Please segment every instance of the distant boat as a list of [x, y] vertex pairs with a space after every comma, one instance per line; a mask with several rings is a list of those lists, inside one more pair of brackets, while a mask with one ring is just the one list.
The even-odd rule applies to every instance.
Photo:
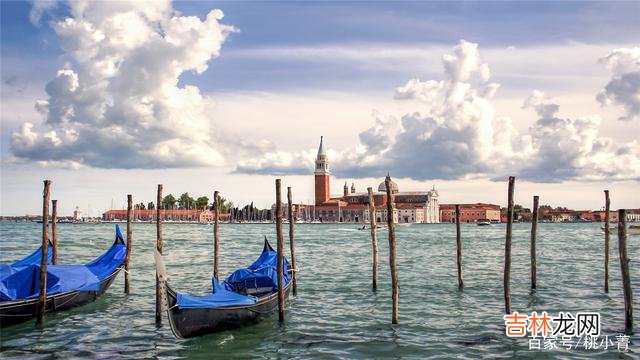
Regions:
[[[376, 224], [376, 230], [383, 230], [388, 229], [388, 225], [386, 223], [384, 224]], [[371, 230], [371, 227], [369, 226], [364, 225], [361, 227], [356, 228], [359, 230]]]
[[491, 225], [491, 221], [487, 219], [481, 219], [477, 220], [477, 225], [480, 226], [489, 226]]

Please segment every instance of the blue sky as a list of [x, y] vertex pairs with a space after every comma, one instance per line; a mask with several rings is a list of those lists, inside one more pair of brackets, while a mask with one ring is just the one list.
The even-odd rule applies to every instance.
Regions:
[[[181, 187], [181, 176], [225, 178], [228, 187], [220, 190], [240, 202], [255, 200], [269, 205], [273, 175], [294, 173], [285, 178], [300, 189], [302, 200], [311, 196], [311, 182], [305, 172], [320, 134], [325, 136], [334, 152], [335, 190], [343, 180], [373, 182], [389, 170], [414, 190], [436, 183], [450, 189], [447, 201], [502, 201], [499, 193], [468, 199], [469, 189], [479, 182], [494, 187], [493, 180], [515, 172], [532, 187], [557, 195], [566, 183], [598, 193], [605, 185], [625, 195], [621, 206], [640, 206], [640, 197], [633, 189], [639, 184], [634, 141], [640, 119], [632, 113], [634, 87], [622, 94], [622, 81], [635, 75], [637, 68], [621, 68], [620, 56], [635, 56], [633, 51], [611, 57], [608, 68], [602, 59], [616, 49], [633, 49], [638, 46], [640, 6], [639, 2], [397, 2], [269, 1], [173, 2], [169, 6], [177, 17], [196, 16], [204, 24], [211, 9], [220, 8], [225, 16], [218, 22], [236, 28], [220, 44], [220, 51], [208, 49], [201, 60], [209, 66], [203, 73], [188, 65], [179, 69], [177, 90], [195, 86], [205, 98], [182, 136], [161, 137], [179, 121], [170, 116], [154, 129], [138, 123], [118, 106], [133, 101], [112, 91], [117, 86], [137, 86], [118, 74], [104, 77], [109, 84], [103, 95], [114, 111], [58, 124], [53, 103], [62, 101], [80, 114], [88, 98], [66, 98], [45, 89], [55, 78], [70, 87], [77, 76], [81, 90], [89, 89], [85, 79], [95, 70], [95, 60], [85, 61], [65, 45], [83, 38], [55, 31], [56, 24], [74, 16], [69, 4], [61, 3], [44, 11], [38, 22], [30, 21], [33, 3], [2, 1], [1, 5], [1, 135], [2, 175], [0, 213], [36, 212], [40, 178], [51, 177], [68, 200], [63, 210], [87, 202], [74, 189], [82, 188], [93, 192], [93, 209], [100, 209], [125, 190], [96, 180], [94, 184], [78, 184], [79, 178], [99, 179], [104, 171], [123, 179], [135, 172], [140, 184], [129, 185], [149, 202], [159, 173], [165, 182], [177, 184], [174, 192], [209, 193], [216, 184], [196, 183]], [[210, 151], [216, 155], [209, 159], [181, 154], [156, 163], [151, 156], [135, 146], [111, 148], [100, 135], [120, 121], [133, 134], [139, 124], [144, 131], [130, 140], [148, 144], [191, 144], [189, 137], [206, 133], [193, 148], [194, 153]], [[445, 118], [453, 110], [426, 103], [419, 83], [401, 94], [397, 91], [411, 79], [444, 81], [442, 89], [430, 95], [447, 98], [447, 91], [468, 83], [476, 99], [469, 101], [492, 119], [463, 113]], [[581, 194], [567, 194], [553, 201], [579, 207], [597, 207], [600, 201], [587, 201]], [[53, 147], [25, 142], [28, 136], [42, 136], [53, 129], [63, 145]], [[487, 142], [482, 133], [503, 134], [503, 116], [518, 133], [506, 144], [499, 138]], [[449, 82], [467, 61], [474, 65], [471, 76]], [[548, 155], [578, 147], [588, 141], [588, 149], [562, 157]], [[88, 11], [81, 18], [98, 28], [104, 19]], [[129, 8], [123, 5], [121, 13], [139, 14], [148, 11], [142, 3]], [[33, 105], [47, 99], [48, 125]], [[85, 145], [61, 137], [64, 132], [77, 131]], [[453, 69], [442, 69], [445, 55], [458, 56]], [[126, 50], [117, 64], [131, 63], [137, 54]], [[500, 85], [495, 97], [480, 95], [494, 82]], [[32, 132], [22, 133], [19, 142], [14, 136], [26, 122], [33, 124]], [[540, 134], [551, 130], [558, 140], [548, 144]], [[460, 146], [448, 147], [455, 141], [471, 150], [448, 156]], [[492, 75], [479, 81], [482, 65], [486, 63]], [[611, 166], [605, 171], [602, 162], [622, 162], [630, 168]], [[545, 92], [522, 107], [535, 89]], [[621, 143], [620, 147], [600, 151], [604, 143]], [[166, 22], [168, 17], [149, 21], [150, 28]], [[556, 104], [559, 111], [549, 115], [543, 109]], [[26, 197], [31, 200], [16, 208], [14, 200]], [[381, 152], [364, 159], [361, 150]], [[382, 154], [397, 160], [393, 164], [385, 163]], [[485, 149], [495, 155], [474, 156]], [[247, 193], [246, 184], [261, 184]], [[578, 119], [599, 116], [587, 124]], [[163, 62], [152, 68], [168, 71]], [[523, 168], [524, 159], [537, 165]], [[606, 96], [595, 99], [606, 86]], [[167, 105], [157, 98], [156, 108]], [[562, 141], [568, 138], [580, 139], [574, 143]], [[135, 59], [143, 67], [146, 58]]]

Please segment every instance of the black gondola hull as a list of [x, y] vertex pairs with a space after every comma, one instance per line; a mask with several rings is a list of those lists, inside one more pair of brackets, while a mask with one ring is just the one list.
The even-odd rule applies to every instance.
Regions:
[[[80, 306], [94, 301], [99, 297], [104, 294], [115, 279], [122, 267], [118, 267], [117, 269], [101, 282], [98, 290], [86, 291], [73, 291], [47, 296], [46, 305], [46, 313], [61, 311]], [[38, 312], [38, 298], [34, 299], [11, 301], [0, 303], [0, 327], [4, 327], [25, 322], [36, 317]]]
[[[169, 317], [170, 325], [174, 334], [180, 338], [186, 338], [232, 329], [241, 327], [258, 321], [272, 314], [278, 310], [278, 293], [276, 292], [262, 298], [255, 304], [247, 306], [242, 306], [215, 308], [198, 308], [180, 309], [176, 306], [176, 295], [174, 290], [167, 286], [166, 292], [169, 309], [167, 312]], [[291, 281], [285, 287], [285, 301], [290, 295]]]

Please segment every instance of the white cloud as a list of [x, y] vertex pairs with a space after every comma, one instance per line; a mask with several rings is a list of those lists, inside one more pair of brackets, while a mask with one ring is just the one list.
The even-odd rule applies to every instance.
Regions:
[[[636, 141], [616, 146], [611, 139], [599, 137], [598, 130], [601, 119], [595, 115], [574, 119], [558, 118], [559, 105], [546, 99], [542, 92], [536, 91], [525, 102], [525, 107], [534, 108], [539, 118], [527, 132], [520, 134], [509, 118], [497, 115], [491, 100], [500, 86], [491, 82], [489, 66], [481, 60], [476, 44], [461, 41], [454, 49], [454, 55], [443, 56], [444, 80], [426, 80], [412, 79], [396, 89], [395, 98], [399, 100], [411, 100], [400, 121], [391, 116], [376, 113], [374, 126], [360, 133], [360, 143], [356, 146], [329, 155], [337, 176], [376, 176], [390, 171], [396, 176], [424, 180], [429, 179], [500, 178], [512, 173], [530, 181], [552, 182], [568, 180], [640, 180], [640, 149]], [[288, 168], [293, 173], [308, 173], [312, 167], [308, 155], [273, 152], [260, 159], [255, 159], [238, 167], [237, 171], [249, 173], [271, 173], [275, 162], [279, 173], [284, 173], [288, 159], [305, 159]]]
[[214, 104], [210, 98], [202, 94], [197, 87], [189, 85], [178, 87], [178, 78], [186, 71], [200, 74], [206, 70], [210, 60], [219, 56], [221, 46], [233, 28], [219, 23], [223, 16], [221, 10], [212, 10], [203, 21], [193, 16], [182, 16], [173, 10], [169, 1], [140, 2], [132, 1], [105, 2], [75, 1], [69, 4], [72, 16], [52, 24], [63, 48], [71, 60], [46, 87], [47, 98], [38, 100], [34, 106], [45, 118], [44, 128], [37, 128], [31, 123], [25, 123], [20, 131], [13, 133], [11, 146], [14, 155], [20, 158], [43, 162], [70, 161], [93, 167], [122, 168], [154, 168], [220, 165], [225, 163], [225, 146], [219, 144], [226, 138], [217, 132], [209, 115]]
[[58, 2], [57, 0], [34, 0], [29, 14], [29, 20], [33, 25], [38, 26], [42, 17], [43, 17], [44, 13], [53, 10], [57, 6]]
[[612, 51], [605, 57], [600, 60], [612, 73], [612, 78], [598, 94], [596, 99], [603, 105], [617, 104], [622, 106], [627, 113], [619, 119], [624, 120], [630, 120], [636, 118], [640, 118], [640, 47], [633, 48], [619, 48]]
[[532, 95], [526, 100], [524, 106], [534, 108], [539, 117], [530, 132], [534, 149], [533, 155], [519, 171], [520, 175], [525, 178], [548, 182], [556, 182], [569, 179], [586, 180], [640, 180], [640, 145], [635, 141], [620, 145], [616, 145], [611, 138], [600, 137], [598, 133], [601, 122], [601, 117], [595, 115], [573, 119], [559, 117], [557, 113], [560, 107], [549, 99], [540, 91], [534, 91]]

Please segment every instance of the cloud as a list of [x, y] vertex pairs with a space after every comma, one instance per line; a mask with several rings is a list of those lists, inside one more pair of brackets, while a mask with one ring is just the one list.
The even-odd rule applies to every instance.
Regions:
[[[538, 119], [528, 132], [520, 134], [509, 117], [498, 116], [491, 101], [500, 85], [490, 81], [491, 72], [488, 65], [481, 60], [477, 45], [462, 40], [453, 50], [453, 54], [443, 55], [444, 80], [429, 80], [411, 79], [395, 90], [395, 99], [407, 102], [407, 112], [398, 120], [394, 117], [375, 112], [373, 126], [361, 132], [358, 146], [329, 154], [333, 172], [339, 176], [364, 177], [379, 176], [390, 170], [395, 176], [423, 180], [432, 179], [501, 178], [514, 174], [529, 181], [554, 182], [569, 180], [640, 180], [640, 148], [636, 141], [618, 146], [610, 139], [597, 136], [601, 120], [596, 116], [568, 119], [557, 117], [560, 106], [545, 97], [543, 92], [535, 91], [525, 102], [523, 107], [535, 109]], [[300, 153], [272, 152], [261, 158], [242, 163], [235, 171], [247, 173], [271, 173], [275, 167], [279, 173], [308, 174], [312, 168], [312, 149]]]
[[599, 60], [612, 72], [613, 77], [607, 84], [598, 94], [596, 98], [603, 106], [614, 104], [621, 105], [627, 113], [619, 119], [624, 120], [631, 120], [636, 118], [640, 118], [640, 47], [634, 47], [632, 48], [621, 48], [613, 50], [605, 57]]
[[18, 75], [11, 75], [4, 78], [3, 77], [2, 83], [9, 88], [12, 88], [16, 93], [21, 94], [27, 89], [27, 85], [25, 81], [17, 76]]
[[73, 162], [87, 166], [105, 168], [158, 168], [221, 165], [225, 162], [224, 137], [216, 131], [209, 114], [215, 102], [191, 85], [178, 86], [179, 77], [186, 72], [200, 74], [207, 70], [209, 61], [219, 56], [221, 47], [228, 35], [235, 28], [219, 23], [224, 14], [219, 10], [211, 10], [203, 21], [196, 16], [182, 16], [174, 10], [168, 1], [142, 2], [129, 1], [107, 2], [79, 1], [69, 3], [71, 16], [51, 24], [70, 60], [45, 87], [48, 98], [36, 100], [35, 108], [45, 117], [43, 127], [37, 127], [32, 123], [26, 123], [11, 136], [11, 150], [16, 157], [41, 162]]
[[58, 4], [58, 0], [34, 0], [29, 14], [29, 19], [32, 24], [36, 26], [40, 26], [40, 21], [44, 14], [56, 8]]
[[519, 175], [525, 178], [545, 182], [557, 182], [570, 179], [583, 180], [640, 180], [640, 145], [635, 141], [626, 144], [616, 145], [612, 139], [598, 136], [598, 130], [602, 121], [600, 117], [595, 115], [573, 119], [558, 117], [559, 105], [546, 98], [543, 92], [534, 91], [530, 97], [525, 100], [524, 107], [530, 107], [534, 109], [539, 117], [530, 131], [534, 152], [527, 162], [518, 170]]

